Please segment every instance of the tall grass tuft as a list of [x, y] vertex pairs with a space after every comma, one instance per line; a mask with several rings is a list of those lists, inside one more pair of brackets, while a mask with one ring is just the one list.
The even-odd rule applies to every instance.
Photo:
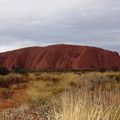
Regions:
[[101, 103], [101, 99], [93, 100], [89, 100], [89, 98], [85, 96], [81, 96], [78, 92], [77, 94], [72, 92], [68, 93], [65, 93], [62, 97], [62, 108], [61, 112], [55, 112], [55, 119], [58, 120], [120, 120], [120, 105], [116, 105], [111, 103], [110, 105], [106, 104], [102, 102]]

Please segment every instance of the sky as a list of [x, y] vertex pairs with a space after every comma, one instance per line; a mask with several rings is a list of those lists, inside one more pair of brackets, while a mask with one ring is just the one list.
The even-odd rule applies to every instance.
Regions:
[[0, 52], [31, 46], [44, 46], [54, 44], [70, 44], [83, 45], [100, 47], [106, 49], [114, 51], [118, 51], [120, 54], [120, 0], [0, 0]]

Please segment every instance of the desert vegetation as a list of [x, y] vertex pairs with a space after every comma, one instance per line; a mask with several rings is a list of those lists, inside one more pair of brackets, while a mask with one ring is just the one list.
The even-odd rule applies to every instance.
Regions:
[[0, 78], [0, 119], [5, 120], [19, 120], [17, 119], [24, 120], [119, 120], [120, 118], [120, 72], [90, 72], [86, 71], [82, 72], [55, 72], [23, 72], [19, 71], [10, 73], [6, 75], [1, 75]]
[[9, 74], [9, 70], [5, 67], [1, 66], [0, 69], [0, 75], [5, 75]]

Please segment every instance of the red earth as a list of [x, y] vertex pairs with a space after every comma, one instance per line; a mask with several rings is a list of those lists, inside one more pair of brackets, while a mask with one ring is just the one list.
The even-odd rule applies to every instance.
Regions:
[[14, 89], [14, 92], [11, 98], [7, 99], [6, 99], [2, 97], [0, 97], [0, 112], [1, 112], [8, 108], [20, 106], [21, 104], [26, 102], [28, 97], [28, 96], [25, 89], [20, 89], [22, 90], [17, 90], [15, 91]]
[[101, 68], [112, 69], [116, 67], [118, 67], [120, 70], [120, 58], [119, 53], [106, 50], [100, 48], [85, 46], [67, 45], [62, 44], [58, 45], [53, 45], [45, 47], [32, 47], [20, 49], [2, 53], [0, 53], [0, 61], [1, 65], [6, 67], [9, 69], [20, 68], [24, 68], [34, 70], [43, 70], [52, 69], [50, 70], [57, 69], [64, 69], [62, 70], [69, 69], [74, 69], [72, 70], [81, 69], [99, 69]]

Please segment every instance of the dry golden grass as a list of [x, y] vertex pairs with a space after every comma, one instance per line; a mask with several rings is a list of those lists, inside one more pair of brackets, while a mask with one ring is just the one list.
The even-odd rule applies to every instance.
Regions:
[[96, 98], [95, 100], [90, 100], [88, 96], [86, 98], [85, 94], [86, 95], [85, 93], [84, 96], [81, 96], [80, 91], [78, 91], [75, 93], [72, 92], [66, 93], [62, 96], [62, 108], [61, 112], [56, 112], [55, 110], [55, 120], [120, 120], [120, 104], [118, 105], [116, 105], [112, 103], [110, 104], [104, 103], [101, 101], [101, 97], [100, 99]]
[[18, 90], [26, 88], [28, 81], [28, 80], [25, 76], [18, 74], [11, 74], [4, 76], [0, 76], [0, 98], [8, 99], [11, 98], [14, 92], [14, 90]]
[[120, 73], [118, 72], [107, 72], [103, 73], [97, 72], [87, 72], [83, 74], [81, 72], [77, 73], [72, 72], [58, 73], [59, 72], [51, 73], [44, 72], [40, 73], [30, 73], [29, 76], [29, 80], [28, 88], [27, 90], [30, 97], [30, 99], [36, 99], [48, 97], [55, 95], [53, 94], [58, 94], [64, 91], [65, 90], [69, 90], [71, 87], [72, 89], [76, 88], [88, 91], [86, 93], [91, 95], [93, 97], [91, 98], [100, 97], [104, 94], [105, 97], [106, 95], [106, 99], [109, 100], [109, 97], [115, 95], [114, 96], [116, 97], [113, 98], [111, 97], [111, 101], [115, 101], [119, 103], [118, 98], [119, 100], [120, 82], [117, 80], [120, 79]]
[[33, 99], [35, 100], [41, 98], [51, 97], [52, 96], [60, 93], [66, 89], [69, 89], [70, 86], [73, 81], [77, 84], [77, 79], [79, 79], [79, 76], [72, 73], [60, 73], [62, 74], [55, 72], [57, 73], [49, 73], [43, 72], [45, 73], [34, 73], [36, 74], [31, 73], [29, 76], [31, 81], [29, 83], [27, 91], [29, 95], [29, 99]]
[[30, 97], [33, 98], [38, 99], [50, 97], [57, 94], [62, 93], [64, 94], [64, 91], [72, 91], [70, 92], [66, 92], [65, 96], [61, 96], [62, 101], [60, 103], [62, 110], [61, 112], [56, 112], [58, 111], [54, 109], [55, 115], [55, 119], [58, 120], [119, 120], [120, 118], [120, 81], [119, 83], [120, 76], [119, 78], [120, 74], [119, 72], [107, 72], [103, 73], [99, 72], [89, 72], [82, 74], [81, 72], [77, 73], [73, 73], [73, 72], [69, 73], [65, 72], [67, 73], [41, 73], [43, 74], [37, 73], [36, 75], [32, 75], [34, 76], [29, 89], [28, 89]]
[[[102, 72], [104, 73], [98, 72], [46, 72], [34, 72], [32, 73], [27, 73], [27, 77], [26, 75], [14, 74], [15, 73], [5, 76], [0, 76], [0, 95], [1, 95], [6, 99], [10, 98], [12, 95], [12, 91], [17, 90], [25, 89], [25, 92], [27, 92], [27, 101], [30, 101], [30, 105], [31, 104], [35, 101], [52, 99], [53, 103], [57, 103], [53, 110], [52, 114], [53, 113], [56, 113], [52, 115], [55, 117], [55, 120], [119, 120], [120, 118], [120, 72]], [[56, 106], [59, 106], [60, 107], [61, 111], [57, 110]], [[39, 104], [35, 103], [39, 108], [42, 107], [42, 106], [39, 107]], [[55, 97], [57, 98], [57, 102], [54, 98]], [[49, 113], [48, 116], [49, 118]]]

